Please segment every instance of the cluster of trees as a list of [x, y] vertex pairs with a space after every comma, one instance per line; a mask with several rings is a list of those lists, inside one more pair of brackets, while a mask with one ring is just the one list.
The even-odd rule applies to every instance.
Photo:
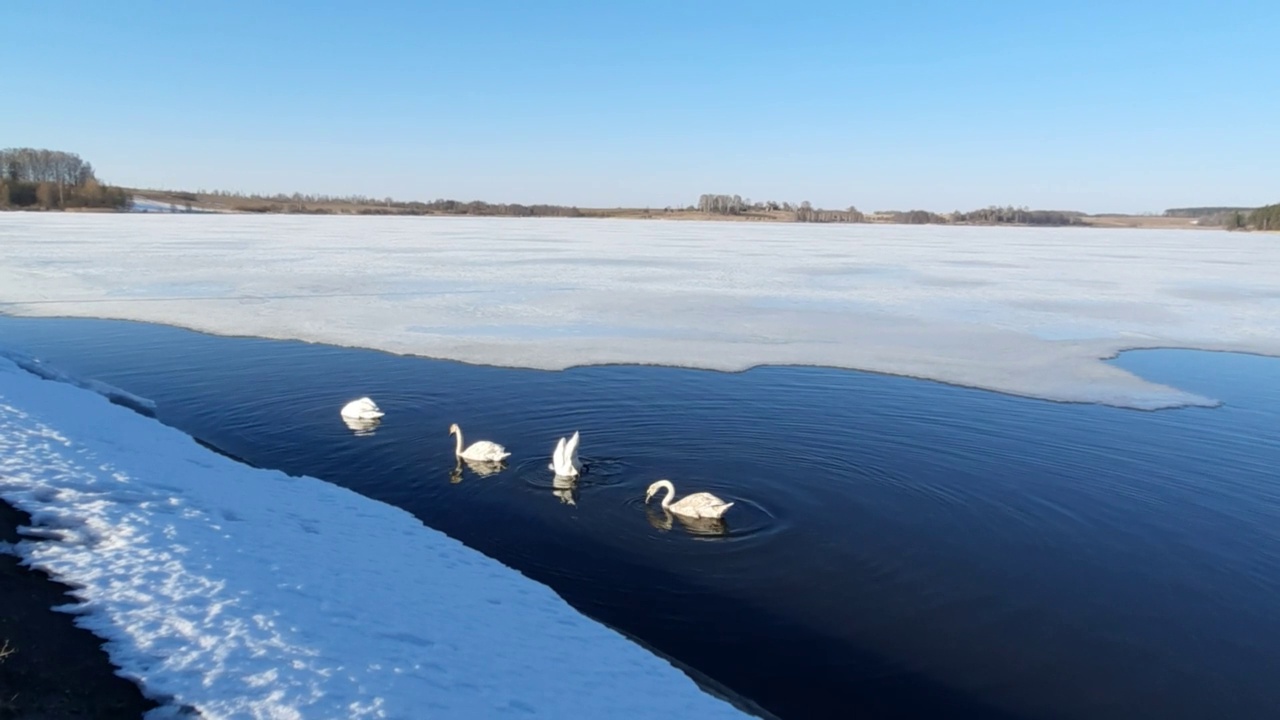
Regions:
[[583, 213], [575, 206], [566, 206], [543, 204], [526, 205], [511, 203], [493, 204], [481, 201], [462, 202], [454, 200], [439, 199], [428, 203], [409, 203], [413, 205], [422, 205], [427, 211], [435, 213], [524, 217], [580, 217]]
[[990, 207], [965, 213], [957, 211], [950, 214], [949, 221], [955, 223], [1036, 225], [1059, 226], [1083, 225], [1083, 214], [1078, 212], [1041, 210], [1032, 210], [1026, 207], [1019, 207], [1008, 206], [1004, 207], [990, 206]]
[[866, 219], [856, 208], [851, 206], [845, 210], [829, 210], [814, 208], [809, 201], [803, 201], [797, 205], [787, 202], [766, 201], [753, 203], [750, 199], [744, 199], [738, 195], [714, 194], [702, 194], [697, 204], [688, 209], [706, 213], [726, 215], [745, 215], [753, 213], [765, 213], [784, 212], [793, 213], [796, 222], [862, 222]]
[[1255, 229], [1266, 231], [1280, 231], [1280, 203], [1260, 207], [1249, 214], [1248, 221], [1249, 226]]
[[0, 208], [40, 208], [48, 210], [79, 207], [124, 208], [129, 204], [129, 197], [122, 189], [103, 185], [98, 181], [90, 164], [73, 153], [31, 148], [8, 148], [0, 151]]
[[831, 210], [812, 207], [809, 201], [803, 201], [795, 210], [795, 221], [800, 222], [827, 223], [837, 222], [842, 223], [858, 223], [867, 221], [865, 217], [855, 206], [850, 206], [844, 210]]
[[945, 224], [949, 222], [947, 217], [933, 212], [922, 210], [912, 210], [908, 211], [889, 211], [877, 213], [878, 216], [887, 218], [887, 222], [906, 224]]
[[1237, 211], [1228, 214], [1227, 220], [1222, 225], [1229, 230], [1245, 230], [1280, 231], [1280, 203], [1251, 210], [1247, 212]]
[[753, 209], [749, 200], [743, 200], [740, 195], [704, 194], [699, 197], [696, 209], [701, 212], [716, 214], [733, 215], [742, 214]]

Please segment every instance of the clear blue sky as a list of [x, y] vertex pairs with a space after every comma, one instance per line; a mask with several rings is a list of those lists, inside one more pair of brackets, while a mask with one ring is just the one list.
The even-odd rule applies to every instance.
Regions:
[[590, 206], [690, 204], [703, 191], [868, 210], [922, 208], [940, 211], [1004, 204], [1092, 211], [1159, 211], [1174, 205], [1276, 203], [1280, 194], [1280, 2], [982, 1], [778, 2], [545, 0], [438, 3], [382, 2], [6, 2], [0, 12], [0, 146], [35, 146], [79, 152], [111, 183], [139, 186], [560, 203]]

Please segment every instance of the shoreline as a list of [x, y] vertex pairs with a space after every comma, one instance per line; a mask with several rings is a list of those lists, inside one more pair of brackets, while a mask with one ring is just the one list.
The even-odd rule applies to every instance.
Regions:
[[[0, 718], [115, 718], [138, 717], [159, 706], [144, 696], [136, 684], [118, 675], [104, 648], [104, 640], [75, 624], [75, 615], [54, 610], [55, 606], [77, 601], [69, 594], [72, 588], [51, 578], [45, 572], [24, 566], [16, 555], [0, 552], [0, 647], [7, 643], [12, 653], [0, 661]], [[0, 498], [0, 542], [15, 543], [23, 539], [18, 528], [31, 525], [31, 515]]]
[[[738, 216], [682, 211], [668, 213], [626, 209], [617, 211], [587, 209], [578, 217], [550, 215], [519, 216], [495, 214], [478, 214], [431, 212], [422, 213], [404, 212], [366, 212], [359, 210], [309, 211], [303, 212], [281, 211], [259, 212], [230, 209], [194, 208], [190, 211], [182, 210], [131, 211], [97, 208], [75, 208], [59, 210], [25, 209], [8, 208], [0, 212], [144, 215], [195, 215], [345, 217], [387, 217], [497, 219], [525, 219], [616, 220], [637, 221], [788, 224], [811, 226], [883, 226], [906, 227], [927, 226], [942, 227], [1124, 230], [1129, 229], [1162, 230], [1229, 231], [1221, 226], [1199, 225], [1179, 221], [1184, 219], [1137, 216], [1101, 216], [1073, 224], [989, 223], [964, 222], [948, 223], [907, 223], [887, 221], [841, 222], [800, 222], [790, 218], [742, 215]], [[1274, 234], [1280, 231], [1240, 229], [1235, 232]]]
[[[61, 582], [42, 570], [25, 567], [16, 553], [7, 551], [6, 545], [24, 541], [42, 543], [59, 541], [21, 534], [21, 528], [38, 527], [30, 514], [0, 495], [0, 707], [0, 720], [41, 720], [45, 718], [105, 718], [140, 717], [163, 705], [143, 695], [141, 687], [121, 675], [122, 667], [112, 662], [105, 648], [106, 640], [75, 624], [76, 613], [59, 612], [55, 607], [82, 602], [74, 594], [74, 587]], [[779, 720], [776, 715], [701, 671], [661, 651], [641, 639], [574, 609], [576, 613], [611, 630], [686, 675], [702, 692], [760, 720]], [[208, 451], [252, 470], [268, 470], [174, 426], [166, 426], [183, 434]], [[163, 424], [152, 415], [107, 399], [153, 422]], [[21, 655], [20, 648], [31, 648], [20, 664], [12, 661]], [[49, 382], [76, 385], [60, 379], [42, 378]], [[79, 386], [81, 390], [103, 396], [103, 392]], [[26, 695], [27, 703], [9, 701]]]

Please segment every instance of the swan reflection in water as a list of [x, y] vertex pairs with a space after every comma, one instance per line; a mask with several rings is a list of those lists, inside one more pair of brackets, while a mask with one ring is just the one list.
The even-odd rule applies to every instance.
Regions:
[[381, 422], [381, 418], [360, 418], [344, 416], [342, 418], [345, 425], [357, 436], [372, 436], [375, 432]]
[[506, 469], [506, 462], [499, 461], [495, 462], [491, 461], [475, 460], [459, 457], [455, 467], [450, 474], [450, 482], [454, 484], [461, 483], [464, 465], [479, 477], [488, 477]]
[[577, 478], [575, 477], [556, 474], [553, 479], [553, 486], [552, 493], [560, 499], [561, 503], [576, 507], [577, 482]]
[[697, 517], [675, 514], [663, 509], [658, 512], [650, 510], [645, 512], [650, 525], [661, 531], [670, 531], [674, 525], [673, 520], [678, 521], [686, 531], [693, 535], [717, 537], [726, 535], [729, 531], [724, 518]]

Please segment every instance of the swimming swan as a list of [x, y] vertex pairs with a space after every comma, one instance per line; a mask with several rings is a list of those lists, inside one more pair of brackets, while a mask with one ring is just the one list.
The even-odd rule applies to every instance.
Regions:
[[552, 461], [548, 467], [554, 471], [557, 477], [576, 477], [580, 475], [581, 467], [577, 453], [580, 438], [580, 434], [576, 431], [570, 438], [560, 438], [553, 452]]
[[455, 453], [456, 457], [468, 460], [496, 463], [510, 456], [502, 445], [486, 440], [477, 441], [464, 450], [463, 446], [464, 442], [462, 432], [459, 426], [455, 423], [450, 426], [450, 434], [456, 436], [456, 448]]
[[675, 486], [668, 480], [662, 479], [650, 484], [646, 494], [645, 500], [647, 504], [658, 491], [665, 488], [667, 492], [661, 503], [662, 508], [678, 515], [700, 518], [720, 518], [734, 503], [727, 503], [714, 495], [706, 492], [700, 492], [689, 495], [672, 504]]
[[383, 413], [373, 400], [368, 397], [362, 397], [346, 404], [341, 410], [342, 417], [351, 419], [364, 420], [374, 419], [383, 417], [385, 413]]

